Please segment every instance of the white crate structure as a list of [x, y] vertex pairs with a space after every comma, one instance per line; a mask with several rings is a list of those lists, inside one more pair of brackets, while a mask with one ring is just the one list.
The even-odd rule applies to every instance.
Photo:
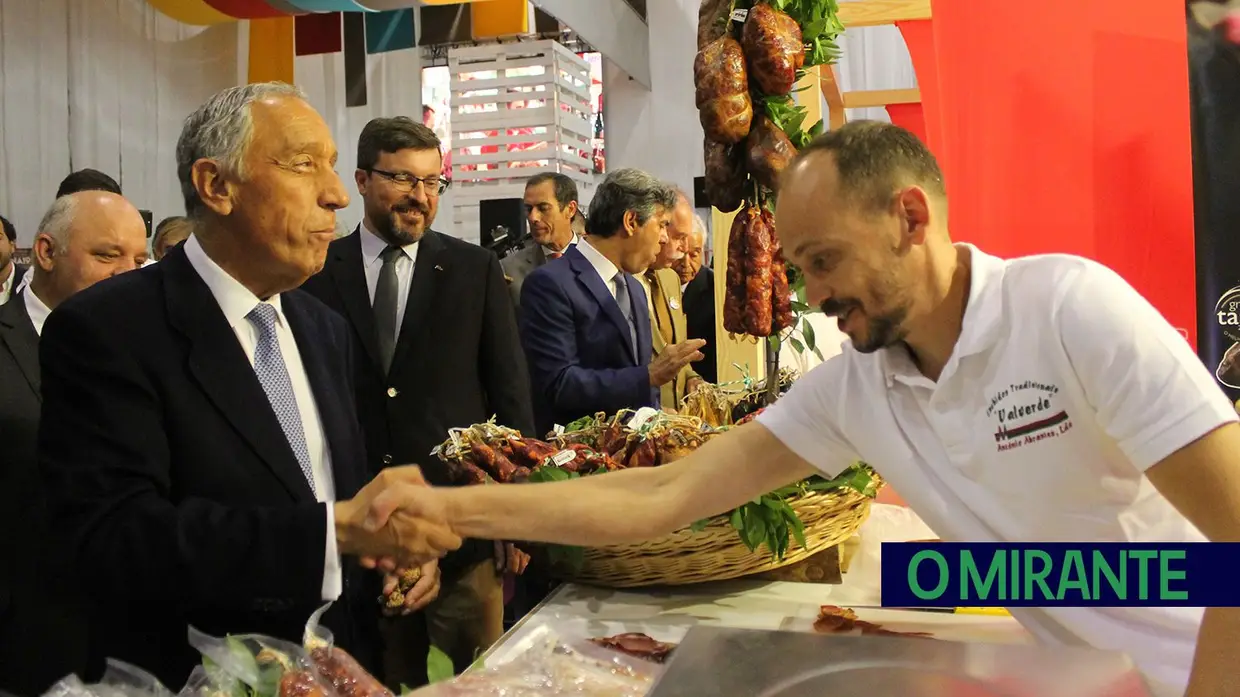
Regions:
[[595, 179], [593, 175], [590, 70], [587, 62], [554, 40], [538, 41], [454, 48], [449, 51], [453, 213], [457, 236], [476, 241], [479, 236], [479, 201], [523, 197], [525, 180], [540, 172], [560, 172], [576, 180], [581, 205], [586, 206], [593, 194]]

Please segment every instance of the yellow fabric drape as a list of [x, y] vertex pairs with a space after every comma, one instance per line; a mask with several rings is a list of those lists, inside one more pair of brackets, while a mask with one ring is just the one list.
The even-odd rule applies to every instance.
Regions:
[[294, 51], [295, 17], [280, 17], [277, 18], [250, 20], [248, 79], [249, 83], [279, 81], [291, 84], [295, 82], [294, 67]]
[[170, 18], [189, 25], [204, 26], [236, 21], [233, 17], [224, 14], [207, 5], [204, 0], [147, 0], [148, 4], [161, 13]]

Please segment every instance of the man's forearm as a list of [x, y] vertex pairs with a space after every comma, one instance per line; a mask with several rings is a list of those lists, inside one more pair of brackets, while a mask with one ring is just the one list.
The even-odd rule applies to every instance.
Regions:
[[443, 490], [455, 532], [466, 538], [522, 540], [570, 545], [602, 545], [631, 543], [653, 538], [671, 531], [675, 525], [673, 506], [662, 500], [667, 494], [669, 478], [664, 468], [639, 468], [562, 482], [531, 484], [491, 484]]
[[1195, 654], [1190, 682], [1184, 697], [1229, 697], [1240, 693], [1240, 675], [1234, 669], [1240, 659], [1240, 608], [1206, 608]]

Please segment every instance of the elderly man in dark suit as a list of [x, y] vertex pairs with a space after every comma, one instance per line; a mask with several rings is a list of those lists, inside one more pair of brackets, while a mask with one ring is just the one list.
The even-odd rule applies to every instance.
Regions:
[[683, 308], [687, 323], [687, 333], [690, 338], [706, 340], [706, 344], [702, 349], [703, 359], [692, 364], [693, 370], [706, 381], [712, 383], [717, 381], [716, 313], [715, 304], [714, 275], [712, 268], [703, 263], [706, 230], [705, 223], [696, 213], [693, 217], [693, 229], [689, 237], [686, 253], [674, 266], [682, 285]]
[[530, 236], [534, 244], [528, 244], [522, 249], [505, 257], [502, 262], [505, 274], [509, 279], [514, 304], [519, 307], [521, 288], [525, 278], [535, 269], [554, 259], [559, 258], [578, 242], [580, 233], [578, 221], [583, 221], [578, 202], [578, 189], [573, 179], [563, 173], [545, 172], [532, 176], [526, 183], [523, 199]]
[[16, 264], [13, 260], [13, 256], [16, 250], [16, 230], [12, 223], [6, 218], [0, 216], [0, 249], [0, 305], [6, 304], [18, 291], [26, 267]]
[[285, 84], [261, 82], [219, 92], [186, 119], [176, 150], [178, 174], [195, 235], [157, 264], [99, 284], [67, 300], [48, 318], [40, 346], [43, 404], [38, 457], [51, 512], [78, 566], [74, 576], [91, 595], [92, 658], [117, 658], [152, 671], [165, 685], [181, 686], [199, 659], [186, 641], [189, 626], [213, 635], [253, 632], [298, 641], [309, 616], [326, 601], [334, 603], [323, 619], [341, 645], [374, 670], [375, 606], [381, 579], [341, 556], [393, 557], [405, 564], [421, 564], [460, 544], [438, 521], [413, 519], [372, 532], [364, 524], [371, 501], [411, 473], [391, 472], [366, 484], [364, 445], [353, 404], [352, 344], [345, 320], [297, 287], [321, 268], [335, 228], [335, 212], [349, 201], [335, 168], [336, 151], [329, 129], [298, 89]]
[[37, 462], [37, 442], [41, 396], [38, 339], [49, 313], [71, 295], [103, 279], [138, 268], [146, 259], [145, 224], [137, 209], [119, 195], [94, 191], [69, 195], [56, 200], [41, 222], [33, 246], [34, 266], [31, 285], [0, 309], [0, 433], [4, 437], [0, 457], [0, 528], [8, 532], [0, 539], [0, 557], [11, 561], [0, 565], [0, 667], [0, 688], [18, 695], [40, 695], [63, 676], [86, 669], [87, 662], [85, 612], [79, 600], [80, 586], [66, 570], [61, 549], [50, 538]]
[[[489, 250], [431, 230], [447, 180], [440, 176], [442, 158], [438, 136], [427, 126], [404, 117], [374, 119], [361, 130], [357, 150], [356, 184], [365, 201], [365, 217], [354, 233], [332, 243], [323, 272], [310, 279], [304, 288], [348, 319], [354, 346], [356, 400], [367, 444], [370, 472], [378, 472], [396, 462], [418, 462], [431, 484], [453, 484], [446, 466], [429, 453], [449, 437], [449, 428], [463, 428], [495, 417], [498, 423], [530, 434], [534, 430], [528, 378], [514, 313], [498, 258]], [[414, 606], [422, 615], [384, 621], [386, 682], [394, 689], [425, 683], [426, 623], [433, 643], [463, 669], [503, 634], [503, 590], [491, 541], [474, 541], [422, 572], [442, 579], [438, 597], [424, 595]]]
[[669, 345], [652, 361], [651, 325], [646, 295], [635, 275], [644, 273], [657, 258], [677, 199], [675, 190], [649, 174], [636, 169], [622, 169], [609, 174], [594, 195], [587, 218], [586, 237], [562, 257], [534, 271], [526, 280], [522, 293], [521, 338], [530, 365], [536, 418], [540, 432], [597, 412], [613, 413], [625, 408], [659, 407], [661, 386], [673, 380], [683, 366], [701, 358], [699, 340]]

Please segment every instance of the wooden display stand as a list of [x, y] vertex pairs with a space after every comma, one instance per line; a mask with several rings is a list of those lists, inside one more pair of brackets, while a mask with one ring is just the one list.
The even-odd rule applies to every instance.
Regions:
[[[715, 262], [716, 335], [718, 380], [720, 384], [741, 380], [746, 374], [757, 381], [765, 378], [766, 342], [747, 337], [730, 338], [722, 323], [726, 284], [726, 265], [729, 233], [736, 213], [724, 213], [712, 208], [711, 221], [713, 258]], [[835, 66], [820, 66], [810, 70], [796, 87], [795, 98], [808, 112], [804, 123], [809, 126], [822, 118], [822, 101], [826, 102], [828, 111], [827, 120], [829, 128], [838, 128], [846, 122], [846, 109], [886, 106], [921, 102], [919, 89], [875, 90], [841, 92]], [[931, 15], [930, 0], [856, 0], [840, 4], [839, 16], [846, 28], [887, 25], [899, 22], [929, 19]]]

